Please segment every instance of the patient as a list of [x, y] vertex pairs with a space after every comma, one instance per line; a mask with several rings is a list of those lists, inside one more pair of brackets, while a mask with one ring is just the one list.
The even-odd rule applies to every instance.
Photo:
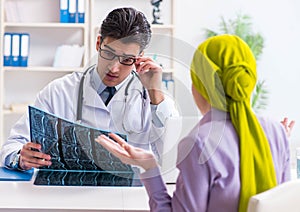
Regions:
[[262, 117], [256, 117], [251, 108], [250, 103], [251, 94], [256, 83], [257, 78], [256, 71], [256, 61], [248, 45], [238, 37], [233, 35], [219, 35], [208, 39], [201, 44], [194, 54], [190, 70], [192, 82], [192, 92], [196, 104], [203, 115], [202, 119], [180, 143], [178, 149], [177, 166], [180, 172], [176, 184], [176, 189], [172, 197], [169, 196], [160, 174], [159, 168], [153, 154], [147, 151], [131, 146], [115, 134], [110, 135], [117, 143], [103, 135], [95, 140], [106, 148], [125, 163], [139, 166], [146, 170], [140, 176], [150, 198], [149, 202], [151, 211], [206, 211], [210, 212], [223, 211], [233, 212], [238, 211], [243, 212], [247, 210], [248, 201], [251, 196], [269, 189], [290, 179], [290, 155], [287, 134], [285, 129], [292, 128], [293, 123], [289, 126], [286, 120], [281, 124]]

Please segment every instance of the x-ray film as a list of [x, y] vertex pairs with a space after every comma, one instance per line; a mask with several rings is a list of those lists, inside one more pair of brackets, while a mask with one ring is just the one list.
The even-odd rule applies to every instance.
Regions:
[[[40, 168], [33, 184], [40, 185], [57, 185], [80, 186], [141, 186], [141, 182], [136, 177], [138, 171], [129, 165], [123, 163], [94, 140], [101, 134], [108, 135], [109, 132], [102, 130], [89, 127], [63, 119], [34, 107], [29, 106], [29, 111], [30, 131], [31, 141], [41, 144], [42, 147], [41, 151], [47, 154], [51, 155], [51, 159], [52, 165]], [[118, 134], [126, 140], [126, 135]]]

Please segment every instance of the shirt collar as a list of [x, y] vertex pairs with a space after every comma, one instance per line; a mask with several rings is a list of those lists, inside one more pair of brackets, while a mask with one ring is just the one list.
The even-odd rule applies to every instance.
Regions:
[[[91, 83], [92, 87], [96, 90], [98, 94], [101, 94], [107, 86], [103, 83], [97, 71], [97, 66], [95, 66], [91, 73]], [[126, 80], [127, 82], [128, 80], [131, 76], [131, 74], [129, 74], [122, 82], [115, 86], [117, 92], [120, 88], [121, 88], [123, 84], [125, 84]]]
[[227, 112], [219, 110], [215, 108], [211, 108], [211, 110], [206, 113], [202, 118], [200, 122], [202, 124], [204, 124], [208, 122], [215, 121], [230, 120], [230, 114]]

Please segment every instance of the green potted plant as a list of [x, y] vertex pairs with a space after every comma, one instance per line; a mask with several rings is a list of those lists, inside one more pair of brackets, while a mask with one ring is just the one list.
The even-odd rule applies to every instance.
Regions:
[[[251, 17], [247, 15], [239, 14], [233, 19], [229, 19], [227, 22], [222, 16], [221, 21], [219, 27], [219, 32], [214, 31], [209, 29], [205, 29], [206, 37], [211, 37], [220, 34], [233, 34], [238, 36], [244, 40], [248, 44], [252, 51], [257, 61], [258, 60], [263, 51], [264, 45], [264, 39], [261, 34], [253, 32], [252, 27]], [[267, 104], [268, 96], [268, 91], [266, 88], [264, 80], [258, 80], [251, 100], [251, 105], [253, 109], [256, 113], [266, 108]]]

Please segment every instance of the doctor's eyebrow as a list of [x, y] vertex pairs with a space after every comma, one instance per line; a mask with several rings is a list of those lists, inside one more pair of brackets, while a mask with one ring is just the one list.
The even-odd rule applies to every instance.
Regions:
[[[110, 46], [105, 44], [104, 47], [105, 47], [111, 50], [111, 51], [116, 52], [116, 50], [111, 47]], [[131, 54], [124, 54], [123, 52], [123, 56], [130, 57], [137, 57], [135, 55]]]
[[116, 50], [105, 44], [104, 47], [108, 48], [109, 49], [114, 52], [116, 52]]

